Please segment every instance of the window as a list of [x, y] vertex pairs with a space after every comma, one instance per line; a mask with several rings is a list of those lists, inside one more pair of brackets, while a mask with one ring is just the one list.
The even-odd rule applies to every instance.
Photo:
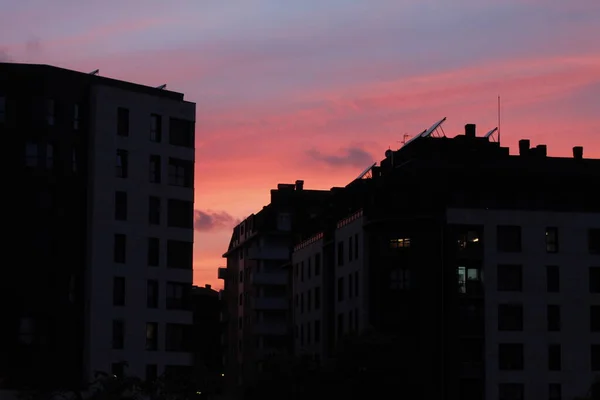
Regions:
[[46, 160], [45, 164], [46, 168], [53, 168], [54, 164], [54, 146], [51, 144], [47, 144], [46, 147]]
[[600, 332], [600, 305], [594, 305], [590, 306], [590, 331], [593, 332]]
[[548, 369], [551, 371], [561, 371], [561, 344], [550, 344], [548, 347]]
[[113, 320], [112, 327], [112, 349], [124, 349], [124, 339], [125, 335], [124, 328], [124, 320]]
[[116, 177], [123, 178], [127, 178], [128, 176], [128, 150], [119, 149], [117, 150], [116, 169]]
[[158, 324], [154, 322], [146, 322], [146, 342], [145, 349], [151, 351], [156, 351], [158, 348]]
[[410, 285], [410, 270], [407, 268], [396, 268], [390, 272], [390, 288], [393, 290], [405, 290], [409, 289]]
[[125, 304], [126, 289], [125, 286], [125, 277], [113, 277], [113, 306], [124, 306]]
[[342, 336], [344, 332], [344, 315], [343, 313], [339, 313], [337, 316], [337, 330], [338, 338], [342, 337]]
[[397, 248], [399, 249], [404, 248], [410, 248], [411, 246], [411, 239], [409, 238], [395, 238], [390, 240], [389, 245], [390, 248]]
[[158, 155], [150, 155], [149, 162], [149, 181], [152, 183], [160, 183], [161, 181], [161, 157]]
[[547, 226], [545, 235], [546, 247], [546, 252], [549, 253], [557, 253], [559, 250], [558, 228], [554, 227], [548, 227]]
[[498, 387], [498, 400], [524, 400], [524, 385], [521, 383], [500, 383]]
[[166, 309], [185, 309], [187, 305], [187, 295], [189, 291], [189, 285], [185, 284], [186, 283], [167, 282], [166, 291]]
[[147, 366], [146, 364], [146, 369], [145, 376], [146, 382], [155, 382], [158, 377], [158, 368], [157, 364], [148, 364]]
[[168, 207], [167, 224], [169, 227], [173, 227], [191, 229], [193, 228], [193, 202], [175, 199], [168, 199]]
[[600, 267], [590, 267], [589, 270], [589, 289], [590, 293], [600, 293]]
[[277, 229], [281, 231], [287, 232], [291, 230], [292, 223], [291, 218], [291, 214], [289, 213], [279, 213], [278, 216], [277, 225]]
[[600, 229], [590, 229], [588, 232], [588, 244], [589, 252], [592, 254], [600, 254]]
[[344, 262], [344, 243], [343, 241], [339, 241], [337, 247], [337, 265], [339, 266], [343, 266]]
[[122, 136], [129, 136], [129, 110], [125, 108], [119, 107], [117, 110], [117, 135]]
[[39, 160], [39, 146], [37, 143], [29, 142], [26, 144], [25, 153], [25, 165], [28, 167], [34, 167], [38, 166]]
[[0, 123], [2, 123], [6, 121], [6, 99], [4, 96], [0, 96]]
[[194, 166], [193, 161], [185, 160], [174, 158], [169, 158], [168, 173], [168, 181], [169, 185], [176, 186], [192, 188], [193, 184]]
[[600, 371], [600, 344], [593, 344], [590, 349], [591, 351], [591, 370], [594, 371]]
[[337, 298], [339, 302], [343, 301], [344, 299], [344, 279], [343, 277], [339, 277], [337, 283]]
[[348, 277], [348, 297], [351, 298], [353, 297], [353, 276], [351, 272]]
[[556, 293], [560, 291], [560, 281], [559, 270], [558, 266], [546, 266], [546, 274], [547, 292], [552, 293]]
[[77, 154], [75, 149], [73, 149], [72, 156], [72, 170], [73, 172], [77, 172]]
[[160, 223], [160, 219], [161, 211], [160, 213], [161, 206], [160, 197], [150, 196], [149, 199], [149, 213], [148, 220], [149, 218], [149, 223], [153, 225], [159, 225]]
[[118, 362], [116, 363], [112, 363], [111, 366], [111, 373], [115, 376], [120, 378], [124, 377], [125, 362]]
[[548, 400], [562, 400], [562, 387], [560, 383], [550, 383], [548, 386]]
[[300, 293], [300, 313], [304, 313], [304, 293]]
[[123, 191], [116, 191], [115, 194], [115, 220], [125, 221], [127, 218], [127, 210], [128, 212], [127, 203], [127, 193]]
[[356, 270], [354, 274], [355, 276], [354, 281], [355, 289], [354, 287], [355, 295], [356, 296], [360, 295], [359, 294], [359, 272], [357, 271]]
[[175, 118], [169, 118], [169, 144], [177, 146], [180, 146], [192, 148], [194, 147], [194, 122]]
[[187, 350], [186, 341], [187, 326], [180, 324], [166, 324], [165, 351], [183, 351]]
[[168, 240], [167, 243], [167, 268], [183, 269], [190, 270], [192, 269], [193, 255], [193, 243], [184, 241]]
[[304, 280], [304, 271], [305, 273], [304, 265], [304, 261], [301, 261], [300, 266], [300, 281], [303, 282]]
[[355, 234], [354, 237], [354, 253], [355, 259], [358, 259], [359, 253], [359, 248], [358, 250], [359, 243], [358, 238], [358, 234]]
[[353, 239], [351, 236], [348, 240], [348, 260], [351, 261], [353, 260], [353, 254], [354, 256], [353, 249]]
[[126, 235], [122, 234], [114, 234], [114, 263], [126, 263]]
[[314, 341], [315, 343], [319, 343], [321, 338], [321, 322], [320, 320], [316, 320], [314, 323]]
[[19, 328], [18, 339], [19, 343], [25, 345], [29, 345], [33, 344], [35, 337], [35, 322], [33, 318], [27, 317], [22, 317], [19, 322]]
[[74, 104], [73, 111], [73, 129], [75, 130], [79, 130], [80, 124], [80, 108], [78, 104]]
[[314, 274], [315, 276], [319, 276], [321, 272], [321, 253], [317, 253], [315, 256], [314, 265]]
[[503, 344], [499, 344], [498, 349], [499, 370], [523, 370], [524, 366], [523, 345], [518, 343], [507, 343]]
[[550, 331], [556, 332], [561, 330], [561, 311], [559, 305], [547, 305], [547, 330]]
[[148, 261], [147, 259], [148, 266], [159, 266], [160, 256], [160, 242], [159, 238], [148, 238], [148, 254], [147, 252]]
[[523, 331], [523, 306], [520, 304], [500, 304], [498, 307], [498, 331]]
[[159, 115], [155, 114], [151, 114], [150, 138], [151, 142], [157, 142], [157, 143], [161, 142], [162, 136], [162, 117]]
[[[238, 297], [238, 305], [242, 306], [243, 305], [243, 301], [244, 297], [243, 298], [243, 293], [240, 293]], [[241, 328], [241, 321], [242, 323], [241, 316], [239, 321], [240, 323], [240, 330]]]
[[462, 266], [459, 266], [457, 269], [458, 289], [459, 293], [466, 294], [481, 294], [483, 290], [481, 272], [482, 271], [478, 268]]
[[147, 307], [150, 308], [158, 308], [158, 304], [159, 296], [158, 291], [159, 293], [159, 285], [158, 281], [154, 280], [148, 280], [147, 283]]
[[319, 287], [315, 287], [314, 292], [314, 304], [315, 310], [319, 310], [321, 306], [321, 288]]
[[310, 256], [307, 260], [307, 279], [310, 280], [311, 278], [312, 269], [311, 266], [311, 260]]
[[503, 226], [497, 226], [497, 248], [498, 252], [521, 252], [522, 248], [521, 237], [521, 226], [511, 226], [505, 225]]
[[53, 126], [55, 122], [55, 101], [52, 99], [47, 99], [46, 102], [46, 121], [49, 126]]
[[522, 291], [522, 265], [498, 265], [497, 270], [497, 291], [509, 291], [518, 292]]

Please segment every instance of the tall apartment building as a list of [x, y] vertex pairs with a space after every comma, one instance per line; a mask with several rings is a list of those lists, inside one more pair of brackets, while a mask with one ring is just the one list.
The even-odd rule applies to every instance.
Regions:
[[[451, 138], [422, 135], [397, 151], [388, 151], [380, 166], [372, 167], [370, 179], [361, 179], [362, 201], [345, 218], [324, 216], [329, 222], [308, 233], [292, 254], [295, 338], [295, 353], [327, 357], [343, 335], [371, 328], [397, 335], [406, 346], [403, 359], [390, 364], [404, 380], [419, 384], [411, 398], [460, 398], [466, 400], [567, 399], [585, 395], [600, 367], [600, 195], [597, 188], [600, 177], [600, 160], [583, 158], [583, 149], [575, 146], [572, 157], [548, 157], [544, 144], [531, 149], [529, 140], [521, 140], [519, 155], [513, 155], [488, 137], [476, 137], [474, 125], [466, 125], [465, 134]], [[355, 181], [341, 192], [357, 185]]]
[[2, 328], [0, 332], [0, 387], [9, 388], [31, 387], [36, 388], [76, 387], [91, 379], [96, 371], [152, 378], [157, 375], [191, 365], [192, 360], [185, 343], [192, 320], [185, 298], [192, 281], [195, 104], [185, 101], [183, 94], [44, 65], [10, 64], [0, 63], [0, 132], [4, 140], [4, 161], [12, 172], [6, 176], [10, 194], [4, 197], [12, 217], [5, 226], [10, 233], [4, 256], [13, 266], [4, 270], [0, 285]]
[[227, 268], [219, 268], [219, 278], [224, 280], [224, 299], [226, 306], [224, 339], [225, 347], [225, 375], [229, 387], [250, 382], [260, 370], [262, 361], [267, 357], [277, 354], [290, 354], [292, 347], [289, 317], [289, 289], [288, 274], [284, 266], [289, 263], [296, 231], [307, 222], [311, 215], [316, 215], [321, 209], [330, 195], [330, 191], [304, 190], [302, 181], [298, 181], [294, 184], [278, 184], [278, 190], [271, 190], [271, 203], [255, 214], [251, 215], [234, 228], [228, 250], [223, 257], [227, 258]]

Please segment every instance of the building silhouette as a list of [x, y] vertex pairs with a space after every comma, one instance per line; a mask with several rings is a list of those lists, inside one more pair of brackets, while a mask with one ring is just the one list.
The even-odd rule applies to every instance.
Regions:
[[573, 157], [548, 157], [544, 144], [531, 148], [528, 140], [519, 141], [519, 155], [509, 155], [509, 151], [487, 137], [477, 137], [474, 124], [465, 126], [465, 134], [451, 138], [420, 135], [398, 150], [385, 152], [387, 157], [365, 175], [336, 192], [326, 213], [317, 217], [294, 248], [291, 261], [294, 343], [294, 354], [320, 360], [327, 359], [346, 335], [373, 330], [393, 334], [404, 346], [402, 359], [389, 360], [389, 368], [395, 370], [399, 387], [417, 382], [418, 392], [405, 395], [426, 399], [460, 398], [464, 400], [538, 398], [561, 399], [584, 395], [600, 368], [600, 174], [600, 160], [583, 158], [583, 148], [573, 147]]
[[192, 366], [192, 356], [187, 345], [192, 319], [186, 300], [192, 280], [194, 149], [195, 104], [184, 100], [183, 94], [49, 66], [0, 63], [0, 133], [5, 140], [3, 160], [12, 170], [7, 183], [16, 189], [6, 198], [12, 217], [6, 227], [11, 233], [4, 257], [19, 262], [6, 270], [0, 284], [2, 327], [0, 331], [0, 387], [8, 389], [32, 388], [37, 389], [75, 388], [92, 379], [96, 371], [152, 378], [162, 373]]

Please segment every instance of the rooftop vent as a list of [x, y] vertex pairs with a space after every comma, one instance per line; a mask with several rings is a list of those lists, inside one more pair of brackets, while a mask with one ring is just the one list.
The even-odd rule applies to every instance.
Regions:
[[476, 136], [476, 125], [474, 124], [466, 124], [465, 127], [465, 135], [466, 137], [475, 138]]
[[530, 140], [528, 139], [523, 139], [519, 141], [519, 153], [521, 156], [525, 156], [528, 154], [530, 147]]
[[295, 190], [297, 191], [301, 191], [303, 190], [304, 182], [303, 180], [296, 180], [295, 185]]
[[539, 144], [541, 145], [537, 145], [536, 148], [537, 154], [541, 157], [546, 157], [547, 155], [547, 146], [543, 144]]
[[573, 147], [573, 158], [581, 160], [582, 158], [583, 160], [583, 147], [581, 146], [575, 146], [577, 147]]

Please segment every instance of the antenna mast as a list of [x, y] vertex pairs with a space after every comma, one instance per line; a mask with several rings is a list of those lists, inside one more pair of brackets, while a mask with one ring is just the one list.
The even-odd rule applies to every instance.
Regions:
[[498, 143], [500, 146], [501, 134], [501, 102], [500, 95], [498, 95], [498, 135]]

